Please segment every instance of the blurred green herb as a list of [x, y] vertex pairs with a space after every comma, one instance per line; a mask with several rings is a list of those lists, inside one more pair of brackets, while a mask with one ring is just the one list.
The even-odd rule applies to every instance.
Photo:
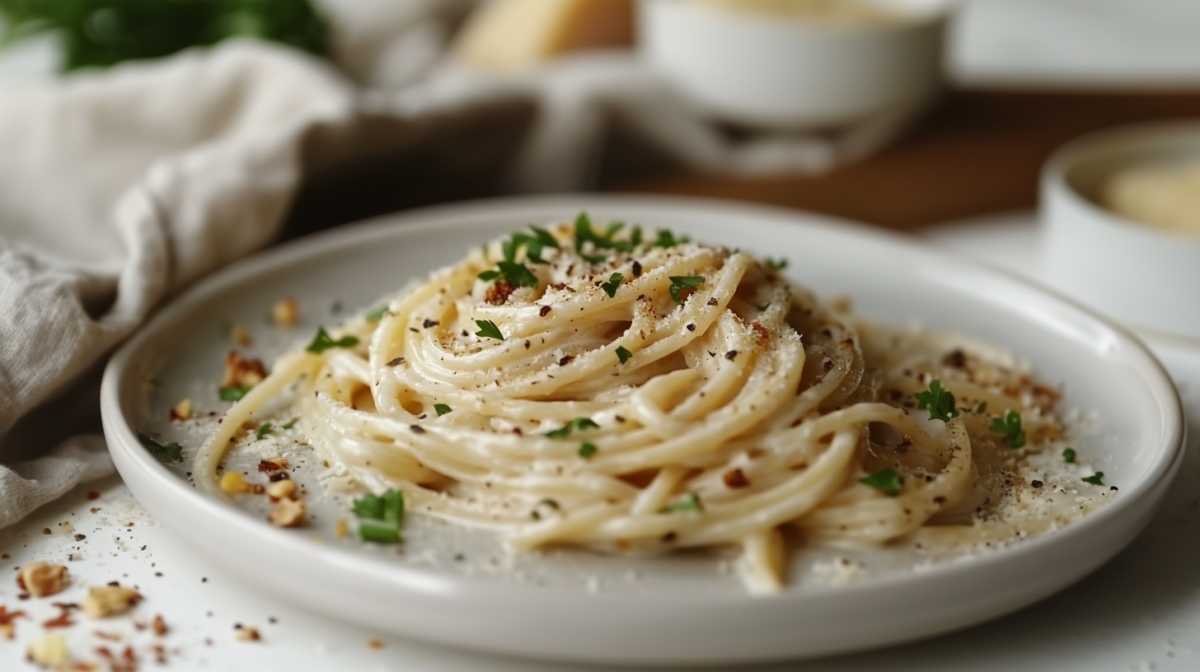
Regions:
[[182, 453], [182, 448], [179, 444], [174, 442], [164, 445], [159, 443], [145, 434], [139, 432], [137, 435], [139, 442], [153, 455], [161, 460], [168, 461], [179, 462], [183, 460]]
[[318, 55], [327, 54], [328, 25], [310, 0], [0, 0], [0, 17], [4, 25], [0, 43], [14, 41], [32, 34], [54, 31], [61, 34], [64, 53], [61, 63], [62, 70], [67, 71], [90, 66], [107, 66], [128, 60], [163, 57], [194, 46], [211, 45], [231, 37], [253, 37], [278, 42]]

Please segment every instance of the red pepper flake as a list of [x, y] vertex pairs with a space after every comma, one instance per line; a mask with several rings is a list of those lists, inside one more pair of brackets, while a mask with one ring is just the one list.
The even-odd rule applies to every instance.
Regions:
[[737, 489], [749, 486], [751, 484], [743, 472], [739, 467], [727, 472], [723, 476], [723, 480], [726, 486], [732, 489]]
[[282, 468], [280, 465], [275, 462], [267, 460], [260, 460], [257, 469], [259, 472], [268, 473], [275, 472]]
[[717, 306], [720, 304], [719, 303], [715, 297], [708, 299], [707, 305], [710, 306]]
[[161, 615], [156, 615], [153, 620], [151, 626], [154, 633], [160, 637], [165, 636], [169, 631]]
[[424, 430], [421, 426], [417, 425], [411, 425], [410, 430], [415, 434], [424, 434], [426, 430]]
[[86, 535], [82, 534], [75, 534], [73, 538], [77, 541], [82, 541], [86, 539]]
[[90, 512], [94, 514], [101, 510], [100, 507], [94, 507], [90, 509]]
[[570, 363], [576, 357], [568, 355], [561, 358], [558, 363], [560, 366], [564, 366]]
[[439, 325], [440, 322], [430, 319], [426, 318], [423, 322], [423, 328], [431, 328]]
[[551, 306], [547, 305], [541, 308], [539, 312], [539, 317], [544, 317], [548, 315], [552, 310]]
[[732, 361], [737, 357], [738, 351], [736, 350], [731, 350], [725, 353], [725, 358]]
[[52, 533], [51, 532], [50, 528], [44, 528], [42, 533], [45, 535], [49, 535]]
[[1034, 480], [1031, 482], [1031, 486], [1036, 489], [1039, 488], [1043, 487], [1044, 483], [1042, 481], [1038, 480]]
[[100, 498], [100, 493], [95, 491], [89, 491], [86, 496], [87, 500], [95, 500]]
[[635, 260], [632, 265], [632, 273], [635, 278], [641, 277], [643, 270], [642, 266], [639, 261]]

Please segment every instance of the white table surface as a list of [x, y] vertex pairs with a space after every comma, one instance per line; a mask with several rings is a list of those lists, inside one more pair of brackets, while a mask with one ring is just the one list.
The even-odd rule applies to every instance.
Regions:
[[[34, 620], [18, 621], [16, 642], [0, 641], [0, 670], [32, 669], [24, 662], [26, 642], [43, 632], [40, 623], [58, 614], [51, 601], [80, 602], [87, 586], [115, 581], [139, 587], [146, 599], [131, 615], [94, 622], [79, 616], [80, 625], [62, 630], [75, 660], [97, 661], [96, 647], [121, 650], [130, 645], [146, 669], [154, 669], [152, 646], [164, 646], [169, 670], [308, 670], [488, 671], [599, 669], [483, 656], [405, 640], [333, 621], [256, 593], [253, 587], [236, 583], [185, 550], [172, 535], [187, 533], [159, 527], [116, 476], [82, 487], [0, 534], [0, 569], [36, 559], [64, 562], [74, 578], [71, 588], [54, 598], [20, 601], [14, 581], [0, 581], [0, 605], [27, 610]], [[1091, 577], [1056, 596], [998, 621], [930, 640], [851, 656], [764, 666], [763, 670], [889, 670], [899, 672], [1050, 670], [1068, 672], [1200, 670], [1200, 498], [1200, 433], [1194, 431], [1188, 458], [1163, 510], [1132, 546]], [[944, 227], [930, 233], [941, 244], [995, 261], [1020, 264], [1026, 273], [1036, 273], [1036, 233], [1029, 215], [1012, 215], [986, 223]], [[1189, 417], [1200, 418], [1200, 352], [1159, 345], [1158, 353], [1181, 387]], [[134, 626], [147, 621], [161, 613], [171, 631], [161, 639]], [[259, 628], [263, 640], [243, 643], [234, 637], [236, 623]], [[121, 639], [115, 642], [94, 634], [98, 631]], [[87, 535], [78, 543], [73, 534]]]

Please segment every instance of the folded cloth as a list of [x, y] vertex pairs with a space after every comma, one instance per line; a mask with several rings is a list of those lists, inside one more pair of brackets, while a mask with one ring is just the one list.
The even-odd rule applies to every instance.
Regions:
[[[0, 90], [0, 297], [0, 438], [34, 408], [47, 402], [135, 330], [162, 299], [208, 272], [272, 242], [304, 178], [365, 158], [402, 154], [421, 142], [442, 142], [456, 155], [480, 156], [479, 135], [511, 136], [514, 126], [497, 112], [538, 105], [537, 121], [515, 156], [497, 148], [487, 156], [515, 190], [534, 191], [575, 189], [585, 186], [610, 124], [621, 123], [693, 169], [741, 174], [824, 170], [875, 148], [892, 136], [902, 118], [879, 119], [838, 137], [778, 137], [732, 142], [673, 94], [631, 54], [603, 53], [566, 58], [520, 78], [502, 78], [465, 70], [446, 56], [446, 47], [461, 13], [472, 5], [464, 0], [325, 0], [334, 25], [333, 64], [274, 45], [236, 39], [153, 62], [138, 62]], [[0, 527], [12, 522], [81, 481], [111, 473], [112, 466], [94, 438], [74, 438], [45, 458], [0, 469]], [[0, 445], [0, 464], [29, 451], [27, 446]]]

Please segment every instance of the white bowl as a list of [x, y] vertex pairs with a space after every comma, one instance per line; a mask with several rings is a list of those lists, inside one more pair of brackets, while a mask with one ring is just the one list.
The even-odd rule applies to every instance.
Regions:
[[948, 0], [881, 0], [871, 3], [904, 16], [902, 21], [887, 24], [842, 25], [785, 19], [686, 0], [641, 0], [638, 19], [639, 47], [650, 65], [665, 75], [692, 102], [715, 117], [751, 127], [775, 130], [793, 130], [842, 126], [873, 116], [902, 112], [918, 107], [938, 91], [942, 78], [942, 54], [946, 23], [954, 3]]
[[[718, 664], [793, 658], [859, 650], [954, 630], [1019, 609], [1084, 577], [1126, 546], [1149, 521], [1181, 463], [1183, 425], [1179, 399], [1165, 372], [1140, 343], [1119, 327], [1026, 283], [899, 236], [793, 211], [698, 200], [586, 196], [488, 201], [415, 211], [294, 241], [216, 273], [177, 298], [114, 355], [107, 368], [100, 396], [106, 437], [119, 473], [142, 504], [196, 553], [258, 590], [370, 628], [486, 651], [597, 663]], [[201, 437], [167, 420], [167, 409], [184, 397], [192, 398], [196, 415], [222, 408], [215, 389], [228, 339], [214, 325], [222, 318], [253, 326], [254, 344], [248, 355], [267, 358], [362, 307], [376, 305], [379, 296], [477, 247], [480, 242], [536, 222], [571, 216], [582, 208], [602, 222], [613, 217], [688, 233], [696, 237], [790, 258], [789, 274], [824, 295], [851, 294], [862, 314], [894, 322], [920, 319], [931, 328], [952, 329], [1009, 346], [1030, 359], [1044, 380], [1067, 383], [1063, 405], [1097, 412], [1098, 427], [1073, 445], [1121, 491], [1106, 507], [1062, 529], [985, 555], [930, 566], [887, 549], [862, 550], [869, 576], [847, 586], [791, 585], [780, 596], [753, 597], [710, 556], [682, 554], [651, 558], [606, 557], [585, 553], [503, 555], [492, 537], [415, 516], [406, 523], [404, 553], [337, 538], [335, 522], [348, 514], [349, 502], [332, 500], [316, 483], [316, 469], [293, 469], [293, 479], [307, 484], [311, 524], [295, 531], [272, 528], [247, 500], [233, 503], [204, 496], [188, 483], [187, 464], [165, 466], [138, 444], [136, 430], [194, 449]], [[279, 297], [299, 300], [301, 325], [291, 330], [263, 325], [262, 316]], [[313, 456], [294, 454], [296, 466]]]
[[1047, 280], [1070, 295], [1130, 325], [1200, 339], [1200, 238], [1131, 221], [1099, 205], [1098, 196], [1107, 179], [1119, 170], [1137, 164], [1200, 156], [1200, 121], [1176, 121], [1136, 125], [1089, 135], [1071, 142], [1053, 155], [1044, 169], [1041, 180], [1041, 216], [1044, 235], [1044, 264]]

